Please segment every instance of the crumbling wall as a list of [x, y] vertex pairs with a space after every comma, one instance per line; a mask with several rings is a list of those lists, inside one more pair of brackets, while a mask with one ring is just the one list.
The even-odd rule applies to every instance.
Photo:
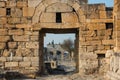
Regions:
[[[43, 0], [45, 1], [39, 0], [9, 0], [7, 1], [0, 1], [0, 60], [2, 64], [3, 62], [2, 68], [5, 70], [18, 70], [18, 72], [26, 74], [31, 73], [35, 73], [40, 70], [41, 72], [43, 65], [42, 56], [43, 42], [43, 38], [44, 34], [40, 33], [40, 30], [44, 28], [53, 29], [68, 29], [75, 28], [79, 30], [79, 33], [77, 33], [77, 46], [78, 44], [77, 49], [79, 51], [75, 51], [79, 54], [76, 55], [77, 68], [79, 73], [81, 69], [85, 69], [81, 72], [86, 73], [92, 73], [94, 69], [99, 68], [98, 63], [97, 54], [105, 54], [107, 50], [113, 49], [114, 42], [113, 37], [114, 39], [113, 32], [113, 27], [112, 23], [113, 23], [112, 15], [112, 11], [106, 11], [106, 8], [104, 4], [99, 4], [95, 5], [89, 4], [91, 5], [85, 4], [79, 4], [75, 1], [71, 0], [67, 0], [63, 1], [63, 0], [59, 1], [55, 0]], [[56, 13], [60, 13], [61, 15], [61, 19], [60, 23], [56, 22]], [[11, 60], [11, 54], [13, 55]], [[87, 3], [87, 0], [84, 1]], [[84, 56], [83, 58], [81, 57]], [[89, 70], [88, 72], [86, 71]]]

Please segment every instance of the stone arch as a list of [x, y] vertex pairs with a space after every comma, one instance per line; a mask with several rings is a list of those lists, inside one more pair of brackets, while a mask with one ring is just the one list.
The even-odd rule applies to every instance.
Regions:
[[57, 3], [64, 3], [70, 6], [74, 9], [77, 14], [78, 18], [79, 18], [80, 22], [84, 22], [85, 21], [85, 17], [84, 13], [81, 8], [81, 7], [76, 1], [72, 0], [64, 0], [66, 1], [58, 0], [44, 0], [40, 3], [39, 4], [36, 8], [34, 14], [32, 18], [32, 23], [34, 24], [39, 23], [39, 19], [42, 12], [45, 12], [46, 7], [47, 7], [52, 4]]

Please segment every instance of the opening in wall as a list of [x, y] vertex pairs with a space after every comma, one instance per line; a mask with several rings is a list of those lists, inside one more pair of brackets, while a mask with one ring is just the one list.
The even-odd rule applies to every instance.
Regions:
[[106, 23], [106, 29], [113, 29], [113, 23]]
[[6, 8], [6, 15], [9, 16], [11, 15], [11, 8]]
[[105, 54], [97, 54], [98, 58], [98, 59], [103, 58], [105, 58]]
[[56, 15], [56, 23], [62, 23], [61, 13], [59, 12], [57, 12]]

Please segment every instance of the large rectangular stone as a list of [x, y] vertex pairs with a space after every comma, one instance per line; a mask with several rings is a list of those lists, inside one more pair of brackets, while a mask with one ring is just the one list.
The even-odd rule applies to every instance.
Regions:
[[106, 19], [106, 15], [107, 17], [106, 12], [107, 11], [99, 11], [100, 15], [101, 20], [102, 19]]
[[17, 7], [26, 7], [27, 6], [27, 2], [23, 1], [17, 1]]
[[17, 42], [8, 42], [8, 47], [11, 49], [13, 49], [17, 47]]
[[56, 13], [42, 13], [40, 18], [40, 22], [56, 22]]
[[5, 67], [18, 67], [18, 62], [5, 62]]
[[[16, 56], [12, 58], [12, 61], [19, 62], [23, 60], [23, 57], [20, 57]], [[11, 61], [11, 57], [7, 57], [7, 61]]]
[[38, 41], [39, 39], [39, 37], [37, 36], [30, 36], [30, 40], [33, 41]]
[[28, 28], [28, 29], [32, 27], [32, 25], [28, 24], [18, 24], [17, 23], [16, 28]]
[[19, 62], [19, 66], [22, 67], [29, 67], [31, 64], [31, 62]]
[[0, 17], [0, 24], [6, 24], [7, 22], [7, 18], [5, 17]]
[[0, 29], [0, 35], [7, 35], [8, 34], [8, 30], [6, 29]]
[[0, 7], [5, 7], [5, 2], [0, 2]]
[[25, 57], [22, 59], [26, 62], [27, 62], [31, 61], [31, 57]]
[[0, 8], [0, 18], [2, 16], [6, 16], [6, 8]]
[[37, 48], [38, 50], [39, 46], [39, 42], [27, 42], [26, 44], [26, 48]]
[[32, 17], [34, 13], [35, 8], [31, 7], [23, 7], [23, 16], [26, 17]]
[[5, 62], [6, 61], [6, 57], [0, 57], [0, 62]]
[[28, 0], [28, 7], [35, 7], [43, 0]]
[[32, 62], [32, 67], [36, 67], [39, 66], [39, 62]]
[[0, 36], [0, 42], [6, 42], [11, 39], [10, 38], [9, 36], [8, 36]]
[[29, 36], [28, 35], [25, 35], [21, 36], [13, 36], [13, 40], [16, 41], [20, 41], [21, 42], [25, 41], [29, 41]]
[[13, 24], [20, 23], [21, 22], [20, 18], [8, 18], [8, 23]]
[[4, 49], [6, 46], [6, 44], [4, 43], [0, 43], [0, 49]]
[[16, 5], [16, 1], [7, 1], [6, 4], [7, 7], [15, 7]]
[[102, 44], [107, 45], [115, 45], [115, 41], [113, 40], [102, 40]]
[[23, 30], [19, 29], [14, 29], [16, 30], [9, 30], [9, 33], [7, 34], [12, 35], [23, 35], [24, 31], [23, 33]]
[[39, 62], [39, 57], [31, 57], [31, 62]]
[[72, 12], [74, 13], [62, 13], [62, 22], [65, 23], [77, 23], [78, 22], [78, 18], [76, 14], [77, 13]]

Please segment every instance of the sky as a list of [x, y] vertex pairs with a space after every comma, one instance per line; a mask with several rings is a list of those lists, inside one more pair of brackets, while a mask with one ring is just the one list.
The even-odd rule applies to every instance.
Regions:
[[[45, 48], [48, 43], [53, 41], [54, 39], [54, 43], [59, 44], [57, 43], [61, 43], [66, 39], [70, 39], [75, 40], [75, 34], [46, 34], [46, 36], [44, 38], [44, 47], [45, 45]], [[104, 4], [108, 7], [112, 7], [113, 5], [114, 0], [88, 0], [89, 5], [90, 4], [99, 3], [106, 3]]]

